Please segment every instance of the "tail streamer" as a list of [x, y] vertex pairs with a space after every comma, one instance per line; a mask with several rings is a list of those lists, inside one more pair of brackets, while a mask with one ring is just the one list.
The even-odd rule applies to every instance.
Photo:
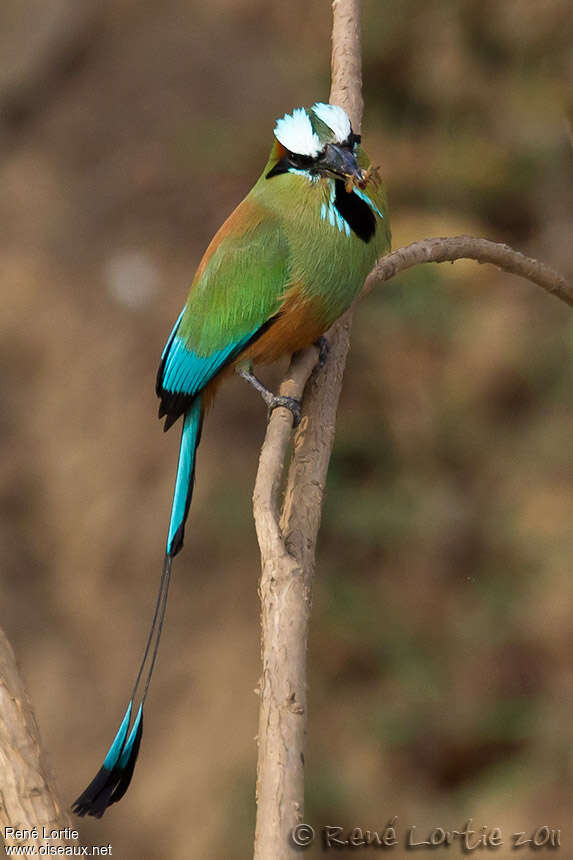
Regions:
[[[126, 711], [121, 724], [100, 769], [94, 778], [72, 806], [72, 811], [79, 816], [90, 815], [100, 818], [108, 807], [122, 798], [130, 784], [138, 755], [143, 731], [143, 708], [156, 661], [163, 624], [171, 575], [172, 557], [166, 553], [154, 614], [143, 657]], [[137, 706], [138, 693], [146, 666], [148, 667], [145, 683]], [[131, 719], [135, 712], [135, 717], [131, 725]]]
[[108, 807], [122, 798], [130, 785], [138, 755], [143, 731], [143, 709], [157, 657], [166, 609], [173, 559], [183, 546], [184, 530], [193, 491], [195, 468], [195, 453], [200, 440], [202, 421], [201, 397], [196, 397], [184, 419], [166, 551], [153, 617], [143, 656], [123, 719], [98, 773], [72, 805], [72, 811], [79, 816], [89, 815], [100, 818]]

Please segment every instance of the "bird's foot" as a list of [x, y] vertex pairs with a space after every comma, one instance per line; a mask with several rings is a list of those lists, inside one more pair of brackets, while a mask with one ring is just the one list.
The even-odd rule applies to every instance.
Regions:
[[284, 407], [290, 410], [293, 417], [293, 427], [297, 427], [301, 419], [301, 404], [299, 400], [286, 396], [280, 395], [276, 395], [264, 386], [262, 382], [253, 374], [245, 368], [236, 368], [237, 374], [250, 383], [261, 396], [267, 405], [269, 415], [276, 407]]
[[330, 351], [330, 346], [328, 341], [325, 336], [321, 335], [314, 344], [319, 350], [318, 366], [320, 370], [324, 367]]
[[296, 428], [300, 423], [302, 415], [301, 406], [301, 402], [295, 398], [279, 395], [272, 394], [270, 401], [267, 401], [269, 407], [268, 411], [269, 417], [273, 410], [278, 407], [285, 407], [291, 412], [293, 420], [293, 428]]

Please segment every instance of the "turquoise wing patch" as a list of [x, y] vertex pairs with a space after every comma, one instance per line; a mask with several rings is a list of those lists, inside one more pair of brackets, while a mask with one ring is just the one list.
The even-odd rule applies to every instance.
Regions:
[[260, 333], [262, 327], [258, 327], [241, 338], [220, 349], [216, 349], [205, 355], [198, 355], [178, 333], [184, 312], [183, 310], [174, 327], [163, 351], [157, 377], [156, 392], [161, 401], [159, 409], [159, 418], [166, 416], [165, 431], [188, 409], [193, 400], [209, 381], [250, 342]]

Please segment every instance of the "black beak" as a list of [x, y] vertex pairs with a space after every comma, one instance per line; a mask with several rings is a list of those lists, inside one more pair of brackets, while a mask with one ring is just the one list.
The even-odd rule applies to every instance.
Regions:
[[361, 186], [366, 182], [366, 172], [359, 167], [354, 154], [350, 149], [334, 144], [328, 144], [325, 151], [318, 164], [319, 168], [324, 172], [336, 178], [342, 179], [347, 182], [350, 180]]

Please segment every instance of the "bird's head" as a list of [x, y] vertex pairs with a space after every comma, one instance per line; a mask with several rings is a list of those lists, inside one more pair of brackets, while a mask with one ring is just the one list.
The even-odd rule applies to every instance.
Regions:
[[301, 173], [314, 180], [323, 176], [343, 180], [347, 186], [356, 185], [363, 188], [368, 180], [368, 173], [358, 165], [356, 154], [357, 147], [361, 137], [353, 132], [350, 121], [345, 111], [339, 106], [317, 102], [310, 108], [299, 108], [277, 120], [274, 133], [278, 145], [275, 146], [276, 161], [266, 175], [267, 179], [285, 173]]

